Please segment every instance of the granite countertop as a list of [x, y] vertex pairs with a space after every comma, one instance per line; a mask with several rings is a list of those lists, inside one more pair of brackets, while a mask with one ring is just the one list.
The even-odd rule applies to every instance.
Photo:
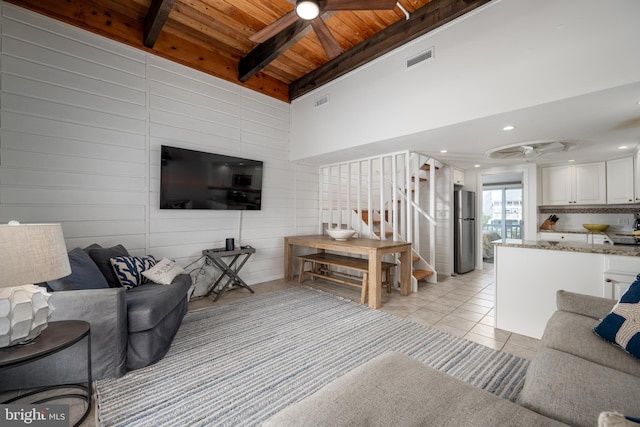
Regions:
[[596, 244], [576, 242], [568, 242], [532, 241], [522, 241], [514, 239], [493, 240], [492, 244], [499, 246], [549, 250], [600, 254], [611, 255], [634, 256], [640, 257], [640, 246], [630, 246], [606, 244]]

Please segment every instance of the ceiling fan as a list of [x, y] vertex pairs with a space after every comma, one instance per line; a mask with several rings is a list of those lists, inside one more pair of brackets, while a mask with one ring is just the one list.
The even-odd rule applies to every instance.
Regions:
[[486, 153], [487, 157], [495, 159], [520, 159], [527, 161], [532, 158], [538, 157], [542, 155], [567, 151], [573, 146], [573, 144], [565, 141], [539, 141], [533, 142], [521, 143], [498, 148], [491, 150]]
[[328, 57], [332, 59], [342, 53], [342, 49], [332, 34], [324, 21], [320, 16], [322, 12], [354, 10], [393, 10], [398, 0], [286, 0], [295, 5], [294, 9], [248, 38], [255, 43], [261, 43], [280, 33], [296, 22], [300, 19], [308, 21], [316, 33], [319, 41], [326, 53]]

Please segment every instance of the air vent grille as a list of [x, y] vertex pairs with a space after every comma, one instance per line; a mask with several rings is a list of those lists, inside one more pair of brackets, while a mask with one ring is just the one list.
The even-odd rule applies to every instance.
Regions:
[[406, 65], [407, 69], [408, 69], [417, 65], [434, 57], [434, 49], [433, 47], [415, 56], [408, 59], [407, 58]]
[[329, 95], [326, 95], [322, 97], [315, 100], [315, 108], [316, 108], [320, 107], [329, 103]]

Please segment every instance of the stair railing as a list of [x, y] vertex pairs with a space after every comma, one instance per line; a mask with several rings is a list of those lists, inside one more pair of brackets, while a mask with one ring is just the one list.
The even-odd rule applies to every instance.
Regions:
[[[428, 264], [432, 267], [435, 263], [435, 160], [421, 154], [407, 151], [393, 153], [327, 165], [320, 167], [319, 198], [319, 232], [324, 233], [324, 227], [354, 228], [361, 237], [387, 239], [386, 232], [390, 230], [394, 239], [412, 243], [416, 253], [420, 255], [420, 221], [422, 217], [428, 221], [430, 228], [430, 254]], [[421, 166], [431, 161], [430, 174], [430, 193], [429, 213], [420, 207], [420, 178], [419, 174]], [[374, 219], [379, 214], [380, 225], [379, 236], [375, 235]], [[368, 217], [366, 222], [362, 219], [365, 211]], [[412, 193], [412, 183], [416, 191]]]

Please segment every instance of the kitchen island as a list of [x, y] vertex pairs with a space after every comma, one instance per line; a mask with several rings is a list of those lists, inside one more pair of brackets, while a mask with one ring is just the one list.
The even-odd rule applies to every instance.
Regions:
[[496, 327], [505, 330], [540, 339], [547, 321], [556, 309], [555, 300], [556, 291], [561, 289], [591, 295], [618, 298], [626, 289], [640, 271], [640, 246], [618, 246], [607, 244], [594, 244], [574, 242], [524, 241], [504, 239], [493, 242], [495, 249]]

